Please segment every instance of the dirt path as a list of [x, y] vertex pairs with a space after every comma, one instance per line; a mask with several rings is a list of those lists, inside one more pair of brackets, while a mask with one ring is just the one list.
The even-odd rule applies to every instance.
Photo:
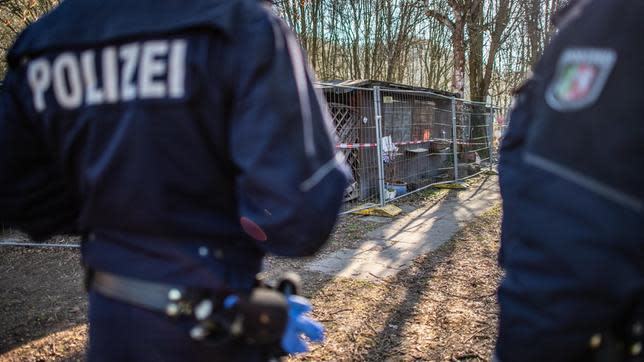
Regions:
[[[492, 347], [496, 328], [496, 301], [494, 292], [500, 276], [496, 263], [496, 257], [500, 212], [497, 206], [459, 232], [448, 242], [428, 255], [411, 260], [408, 267], [392, 277], [369, 280], [347, 279], [307, 270], [302, 266], [311, 260], [291, 260], [272, 258], [267, 261], [267, 267], [275, 271], [283, 269], [301, 271], [306, 285], [303, 293], [312, 299], [316, 309], [315, 317], [323, 321], [328, 330], [327, 342], [323, 346], [315, 347], [311, 354], [291, 360], [367, 361], [400, 360], [448, 361], [487, 360]], [[82, 360], [86, 342], [86, 303], [81, 284], [82, 276], [77, 251], [20, 249], [4, 248], [0, 252], [0, 361], [45, 361]], [[341, 249], [358, 247], [366, 240], [368, 233], [381, 227], [381, 221], [350, 216], [342, 219], [330, 242], [320, 255], [327, 255]], [[425, 192], [405, 202], [407, 208], [426, 206], [455, 192]]]
[[340, 278], [328, 280], [322, 285], [316, 285], [316, 279], [312, 277], [309, 291], [316, 309], [315, 316], [323, 321], [328, 331], [328, 341], [322, 346], [315, 348], [310, 355], [292, 360], [340, 361], [488, 361], [492, 351], [496, 333], [497, 316], [496, 289], [502, 273], [495, 262], [498, 249], [500, 210], [497, 206], [460, 231], [447, 243], [431, 254], [415, 259], [411, 267], [400, 273], [393, 279], [377, 282]]
[[427, 203], [401, 217], [366, 234], [366, 239], [358, 247], [341, 249], [326, 255], [316, 257], [314, 261], [303, 266], [306, 270], [317, 271], [332, 275], [370, 281], [390, 278], [407, 269], [417, 257], [432, 252], [451, 239], [459, 229], [500, 201], [498, 181], [496, 177], [491, 176], [482, 179], [478, 185], [462, 191], [448, 193], [438, 199], [433, 203]]

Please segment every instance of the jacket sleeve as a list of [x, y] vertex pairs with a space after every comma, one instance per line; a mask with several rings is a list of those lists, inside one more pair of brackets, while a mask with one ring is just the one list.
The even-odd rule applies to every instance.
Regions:
[[9, 71], [5, 79], [0, 97], [0, 223], [5, 227], [18, 229], [29, 234], [36, 240], [43, 239], [53, 234], [72, 231], [77, 210], [73, 205], [72, 199], [56, 169], [44, 141], [27, 115], [28, 111], [21, 104], [20, 99], [24, 98], [18, 86], [18, 74], [14, 71]]
[[236, 89], [230, 129], [230, 156], [237, 170], [236, 185], [240, 222], [245, 231], [256, 240], [262, 249], [274, 254], [286, 256], [301, 256], [313, 254], [324, 244], [334, 225], [341, 205], [348, 172], [341, 154], [335, 154], [332, 126], [323, 98], [314, 89], [311, 73], [295, 38], [281, 21], [268, 14], [259, 24], [241, 54], [235, 54], [241, 64], [234, 80]]
[[[644, 196], [642, 189], [644, 174], [641, 170], [644, 132], [641, 121], [642, 93], [638, 91], [644, 79], [643, 72], [633, 72], [643, 63], [642, 51], [633, 45], [642, 28], [641, 16], [644, 6], [630, 7], [621, 1], [609, 2], [590, 2], [586, 11], [554, 38], [536, 69], [534, 84], [521, 95], [502, 149], [500, 172], [504, 212], [502, 239], [504, 277], [499, 290], [500, 313], [497, 352], [501, 361], [563, 361], [592, 360], [590, 340], [595, 334], [609, 332], [614, 328], [630, 328], [627, 323], [637, 303], [642, 303], [644, 264], [643, 234], [644, 230]], [[583, 93], [588, 101], [576, 109], [553, 106], [548, 97], [561, 82], [559, 69], [575, 69], [563, 61], [571, 49], [581, 55], [574, 61], [590, 63], [607, 74], [605, 83], [593, 78], [589, 84], [596, 86], [599, 91]], [[607, 49], [617, 55], [614, 66], [601, 62]], [[619, 32], [607, 32], [615, 18], [625, 25]]]

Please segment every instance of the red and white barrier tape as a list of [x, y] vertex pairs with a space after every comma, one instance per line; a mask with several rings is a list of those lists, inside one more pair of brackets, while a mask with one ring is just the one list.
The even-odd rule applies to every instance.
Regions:
[[[368, 148], [372, 148], [377, 147], [377, 143], [356, 143], [352, 144], [343, 143], [335, 145], [336, 149], [349, 149]], [[451, 140], [433, 139], [435, 140], [422, 140], [418, 141], [398, 142], [394, 142], [394, 145], [399, 146], [419, 144], [436, 142], [437, 143], [443, 143], [447, 142], [451, 144]], [[460, 145], [485, 145], [488, 143], [482, 142], [470, 142], [458, 141], [457, 143]]]
[[347, 149], [366, 148], [377, 147], [377, 144], [373, 143], [359, 144], [349, 144], [341, 143], [343, 144], [338, 144], [336, 145], [336, 149]]
[[[336, 149], [347, 149], [364, 148], [368, 148], [377, 147], [376, 143], [353, 144], [340, 143], [342, 144], [336, 144]], [[394, 145], [399, 146], [417, 144], [429, 143], [433, 141], [428, 140], [424, 141], [424, 140], [421, 141], [417, 141], [399, 142], [395, 142]]]

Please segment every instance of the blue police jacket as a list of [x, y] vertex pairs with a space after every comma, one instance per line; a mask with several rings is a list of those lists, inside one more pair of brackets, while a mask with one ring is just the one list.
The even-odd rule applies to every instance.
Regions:
[[531, 79], [518, 94], [501, 150], [500, 177], [504, 213], [500, 261], [506, 272], [499, 291], [500, 323], [497, 351], [500, 361], [564, 361], [591, 360], [590, 338], [597, 333], [604, 333], [620, 322], [625, 322], [644, 293], [644, 174], [641, 165], [644, 154], [644, 128], [641, 109], [644, 99], [641, 87], [644, 82], [644, 56], [640, 37], [644, 30], [644, 3], [630, 0], [611, 1], [581, 1], [563, 17], [563, 27], [546, 50]]
[[200, 287], [250, 288], [266, 252], [284, 256], [308, 256], [322, 247], [335, 223], [347, 177], [345, 162], [335, 154], [331, 123], [324, 102], [312, 85], [313, 78], [295, 38], [285, 25], [257, 1], [67, 0], [22, 32], [10, 51], [0, 114], [0, 219], [4, 225], [19, 228], [40, 239], [59, 232], [84, 234], [82, 249], [84, 262], [95, 269], [137, 278]]

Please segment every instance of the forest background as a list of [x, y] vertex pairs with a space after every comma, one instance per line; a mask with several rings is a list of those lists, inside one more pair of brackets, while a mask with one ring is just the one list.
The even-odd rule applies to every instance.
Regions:
[[[466, 99], [492, 103], [504, 109], [510, 105], [512, 92], [526, 77], [556, 30], [551, 21], [552, 16], [569, 1], [562, 0], [273, 0], [274, 9], [296, 33], [319, 79], [325, 81], [367, 79], [399, 83], [459, 93]], [[0, 0], [0, 76], [6, 71], [5, 54], [21, 30], [57, 4], [59, 0]]]

